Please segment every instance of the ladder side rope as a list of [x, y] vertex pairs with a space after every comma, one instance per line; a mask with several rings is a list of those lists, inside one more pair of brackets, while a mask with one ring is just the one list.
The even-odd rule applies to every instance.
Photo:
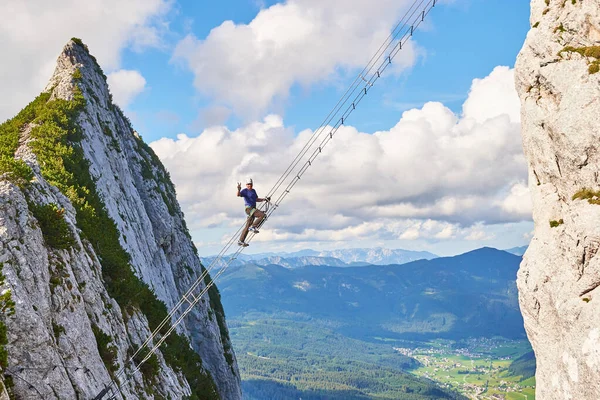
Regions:
[[[422, 22], [436, 4], [438, 0], [429, 0], [417, 15], [420, 6], [427, 0], [416, 0], [395, 28], [396, 33], [392, 33], [369, 62], [340, 100], [298, 155], [270, 191], [267, 197], [274, 195], [311, 147], [322, 134], [330, 123], [360, 86], [360, 81], [365, 81], [364, 85], [319, 145], [277, 198], [270, 209], [265, 212], [267, 218], [274, 212], [318, 156], [327, 143], [332, 140], [334, 135], [379, 78]], [[124, 374], [129, 375], [136, 373], [176, 328], [219, 278], [243, 250], [243, 247], [238, 248], [223, 265], [220, 269], [197, 295], [193, 294], [208, 274], [214, 268], [225, 258], [225, 254], [233, 244], [239, 233], [245, 226], [245, 222], [229, 240], [222, 250], [196, 280], [150, 336], [126, 362], [119, 372], [115, 376], [115, 380], [106, 389], [112, 390], [118, 378]], [[150, 349], [146, 355], [131, 372], [126, 373], [126, 367], [143, 349], [147, 347], [167, 324], [180, 310], [185, 302], [189, 303], [187, 307], [170, 327]], [[396, 42], [377, 70], [371, 73], [369, 80], [364, 79], [363, 73], [370, 73], [380, 56], [395, 42]], [[408, 27], [408, 21], [414, 17], [413, 24]], [[396, 39], [405, 28], [404, 34], [397, 41]], [[251, 232], [248, 242], [252, 240], [255, 234]], [[389, 43], [381, 53], [380, 51], [388, 40]], [[407, 21], [402, 24], [401, 29], [397, 29], [406, 17]], [[414, 8], [417, 3], [419, 7]]]

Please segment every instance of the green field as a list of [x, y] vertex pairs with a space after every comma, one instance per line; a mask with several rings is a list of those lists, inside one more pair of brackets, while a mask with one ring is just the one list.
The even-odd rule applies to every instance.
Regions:
[[455, 389], [470, 398], [485, 399], [535, 399], [535, 377], [524, 380], [519, 376], [511, 376], [508, 372], [508, 368], [513, 360], [531, 349], [527, 341], [510, 341], [499, 338], [497, 339], [481, 339], [455, 343], [447, 341], [435, 341], [429, 346], [407, 349], [403, 353], [418, 360], [423, 365], [413, 371], [416, 375], [428, 378], [439, 383], [442, 387]]

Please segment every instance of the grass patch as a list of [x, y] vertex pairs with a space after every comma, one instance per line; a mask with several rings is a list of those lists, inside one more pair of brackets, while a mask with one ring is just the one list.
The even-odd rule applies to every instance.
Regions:
[[595, 60], [591, 61], [588, 67], [589, 74], [594, 74], [600, 71], [600, 46], [575, 47], [571, 46], [567, 46], [558, 53], [559, 56], [566, 52], [569, 53], [577, 53], [584, 57], [589, 58], [594, 58]]
[[78, 67], [72, 75], [72, 78], [76, 81], [78, 81], [82, 79], [82, 76], [81, 71]]
[[563, 23], [562, 23], [554, 29], [553, 33], [560, 32], [561, 32], [561, 33], [566, 31], [563, 25]]
[[532, 27], [533, 28], [537, 28], [539, 26], [540, 22], [539, 21], [535, 23]]
[[577, 192], [572, 196], [572, 200], [576, 200], [579, 199], [584, 200], [588, 200], [588, 203], [593, 204], [600, 204], [600, 191], [594, 191], [585, 187]]
[[558, 227], [558, 226], [563, 224], [564, 223], [563, 219], [559, 219], [561, 220], [551, 220], [549, 223], [551, 228]]
[[158, 189], [162, 199], [165, 204], [170, 215], [174, 216], [176, 214], [176, 210], [175, 206], [167, 194], [162, 191], [163, 190]]
[[65, 333], [66, 332], [64, 326], [61, 325], [54, 322], [52, 324], [54, 336], [57, 340], [58, 339], [60, 335]]
[[560, 56], [563, 52], [577, 53], [585, 57], [600, 58], [600, 46], [596, 46], [580, 47], [577, 48], [572, 46], [567, 46], [561, 50], [558, 55]]

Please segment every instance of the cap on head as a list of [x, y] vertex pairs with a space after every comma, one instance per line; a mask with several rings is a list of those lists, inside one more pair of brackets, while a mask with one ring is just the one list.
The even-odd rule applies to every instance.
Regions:
[[249, 178], [246, 180], [246, 184], [253, 184], [253, 182], [251, 178]]

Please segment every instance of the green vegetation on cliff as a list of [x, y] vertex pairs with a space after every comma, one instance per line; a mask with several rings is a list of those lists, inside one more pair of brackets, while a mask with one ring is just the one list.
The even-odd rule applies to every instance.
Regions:
[[600, 71], [600, 46], [575, 47], [571, 46], [567, 46], [558, 53], [559, 57], [564, 53], [577, 53], [584, 57], [589, 58], [594, 58], [596, 59], [591, 61], [588, 67], [588, 71], [590, 74], [594, 74]]
[[46, 244], [57, 249], [63, 249], [68, 248], [74, 245], [75, 241], [71, 231], [68, 225], [64, 219], [64, 209], [53, 203], [42, 205], [31, 203], [28, 206], [40, 225]]
[[577, 192], [572, 196], [572, 200], [575, 200], [579, 199], [584, 200], [588, 200], [589, 205], [590, 204], [600, 204], [600, 189], [599, 191], [595, 191], [591, 189], [585, 188], [583, 188]]

